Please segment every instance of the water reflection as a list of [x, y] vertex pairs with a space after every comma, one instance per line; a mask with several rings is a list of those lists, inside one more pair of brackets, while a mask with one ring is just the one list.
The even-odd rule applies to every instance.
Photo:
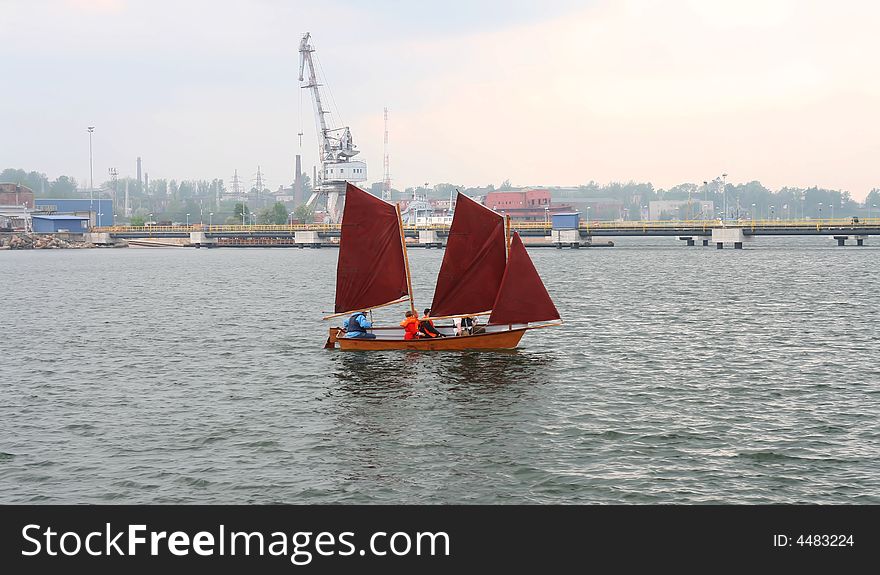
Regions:
[[393, 352], [380, 352], [342, 351], [330, 353], [334, 367], [333, 376], [340, 384], [341, 390], [352, 395], [379, 398], [404, 398], [412, 395], [412, 375], [406, 366], [413, 361], [411, 359]]
[[503, 352], [464, 352], [450, 358], [446, 362], [445, 368], [449, 383], [448, 390], [453, 391], [473, 390], [480, 392], [489, 392], [512, 386], [523, 389], [547, 382], [547, 370], [551, 364], [550, 359], [514, 349]]

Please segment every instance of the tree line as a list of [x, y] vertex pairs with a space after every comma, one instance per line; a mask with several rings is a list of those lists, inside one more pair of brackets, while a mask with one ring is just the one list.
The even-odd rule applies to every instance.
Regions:
[[[806, 188], [788, 187], [772, 190], [755, 181], [733, 185], [716, 178], [702, 183], [682, 183], [667, 189], [656, 188], [649, 182], [613, 182], [602, 184], [593, 181], [577, 186], [564, 188], [549, 186], [515, 187], [507, 178], [497, 188], [492, 184], [476, 187], [450, 183], [442, 183], [392, 191], [392, 200], [409, 199], [415, 194], [434, 199], [447, 199], [457, 191], [473, 196], [484, 196], [490, 192], [532, 189], [549, 189], [555, 204], [591, 200], [604, 205], [589, 216], [598, 219], [643, 219], [650, 201], [675, 200], [689, 202], [677, 209], [676, 218], [687, 219], [699, 215], [698, 201], [712, 201], [714, 205], [713, 217], [768, 219], [783, 218], [787, 219], [868, 216], [880, 217], [880, 188], [873, 188], [862, 203], [854, 199], [848, 191], [812, 187]], [[125, 187], [127, 183], [133, 215], [143, 219], [215, 223], [241, 223], [244, 212], [246, 223], [285, 223], [292, 220], [307, 223], [312, 221], [314, 211], [302, 204], [291, 211], [283, 204], [266, 203], [271, 190], [249, 190], [256, 199], [257, 208], [232, 200], [216, 202], [217, 196], [223, 197], [229, 191], [223, 179], [201, 180], [149, 179], [145, 185], [134, 178], [124, 177], [100, 183], [101, 194], [116, 190], [117, 216], [122, 214]], [[33, 190], [37, 197], [72, 198], [86, 196], [73, 177], [63, 175], [51, 180], [44, 173], [8, 168], [0, 172], [0, 182], [19, 183]], [[306, 174], [306, 194], [312, 188]]]

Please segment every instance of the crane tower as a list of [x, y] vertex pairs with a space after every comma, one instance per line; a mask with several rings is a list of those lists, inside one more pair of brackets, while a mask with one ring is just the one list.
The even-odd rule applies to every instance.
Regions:
[[[340, 220], [341, 210], [340, 199], [344, 200], [346, 182], [358, 182], [367, 180], [366, 162], [351, 159], [360, 152], [354, 146], [349, 126], [336, 128], [329, 125], [327, 117], [329, 111], [323, 108], [320, 90], [312, 54], [315, 50], [309, 42], [310, 34], [306, 33], [302, 38], [299, 49], [300, 57], [300, 66], [299, 81], [305, 83], [301, 87], [312, 92], [319, 129], [319, 155], [322, 166], [307, 205], [313, 206], [319, 197], [325, 198], [328, 213], [332, 222], [336, 224]], [[306, 67], [309, 69], [305, 78]]]

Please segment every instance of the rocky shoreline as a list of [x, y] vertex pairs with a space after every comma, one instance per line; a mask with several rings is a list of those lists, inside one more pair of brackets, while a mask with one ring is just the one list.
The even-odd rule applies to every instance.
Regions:
[[72, 249], [95, 248], [93, 244], [82, 242], [70, 241], [49, 235], [41, 235], [21, 233], [4, 236], [0, 236], [0, 250], [48, 249]]

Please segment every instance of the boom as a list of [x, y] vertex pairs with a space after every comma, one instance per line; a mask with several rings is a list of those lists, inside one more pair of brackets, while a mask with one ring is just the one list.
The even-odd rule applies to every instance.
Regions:
[[299, 81], [304, 83], [301, 87], [312, 92], [318, 121], [320, 128], [320, 140], [319, 145], [322, 168], [314, 185], [314, 192], [306, 204], [313, 205], [319, 196], [325, 196], [329, 216], [332, 223], [338, 222], [341, 214], [338, 204], [338, 199], [344, 199], [346, 182], [367, 181], [366, 162], [351, 159], [359, 153], [354, 144], [349, 127], [334, 128], [328, 125], [327, 116], [330, 112], [323, 107], [316, 69], [312, 54], [316, 50], [310, 43], [310, 33], [305, 33], [299, 47], [300, 59]]

